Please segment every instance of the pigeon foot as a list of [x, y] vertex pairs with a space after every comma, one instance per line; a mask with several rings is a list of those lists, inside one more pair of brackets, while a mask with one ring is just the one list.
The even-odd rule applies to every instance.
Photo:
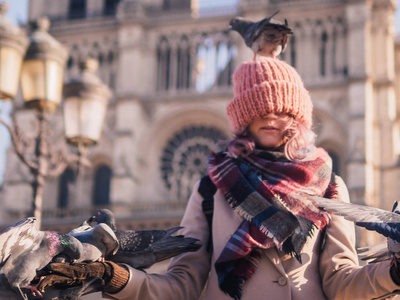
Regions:
[[45, 277], [46, 276], [43, 276], [39, 278], [39, 282], [35, 285], [29, 285], [24, 288], [26, 288], [30, 290], [33, 296], [38, 296], [43, 297], [42, 293], [37, 289], [37, 288], [41, 282], [42, 282]]

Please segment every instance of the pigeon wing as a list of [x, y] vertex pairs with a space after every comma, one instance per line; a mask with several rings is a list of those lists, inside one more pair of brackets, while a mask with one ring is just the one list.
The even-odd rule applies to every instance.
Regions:
[[0, 236], [0, 243], [1, 259], [0, 263], [1, 271], [0, 273], [4, 275], [11, 286], [18, 288], [27, 285], [33, 279], [36, 274], [36, 268], [40, 267], [41, 258], [35, 255], [37, 251], [42, 243], [44, 237], [44, 233], [38, 230], [36, 220], [35, 218], [27, 218], [6, 229]]
[[357, 249], [359, 258], [364, 261], [368, 261], [366, 262], [373, 263], [378, 262], [390, 259], [391, 255], [389, 251], [388, 250], [387, 243], [385, 240], [384, 242], [378, 243], [373, 245], [360, 248]]
[[107, 225], [103, 223], [101, 223], [94, 227], [92, 237], [96, 246], [99, 245], [104, 246], [104, 257], [108, 258], [109, 256], [113, 255], [117, 252], [119, 247], [119, 243], [117, 238], [113, 230]]
[[12, 253], [13, 257], [15, 257], [27, 251], [33, 247], [38, 239], [38, 231], [35, 218], [28, 218], [18, 222], [14, 225], [9, 227], [0, 234], [0, 268], [4, 265]]
[[366, 222], [371, 223], [400, 223], [400, 215], [392, 212], [381, 209], [368, 206], [351, 203], [346, 203], [332, 200], [325, 198], [313, 196], [310, 200], [316, 203], [316, 206], [323, 208], [324, 210], [331, 211], [336, 214], [345, 217], [345, 219], [355, 222], [360, 223]]
[[248, 27], [244, 35], [244, 39], [245, 43], [248, 47], [252, 48], [253, 43], [259, 38], [265, 27], [268, 22], [269, 24], [270, 19], [269, 17], [257, 22], [255, 22], [248, 26]]
[[375, 231], [383, 235], [388, 238], [392, 239], [400, 243], [400, 223], [391, 223], [371, 222], [356, 222], [356, 225], [363, 227], [371, 231]]
[[320, 197], [312, 197], [312, 199], [317, 205], [325, 210], [331, 211], [336, 214], [342, 216], [346, 219], [354, 222], [358, 226], [364, 227], [368, 230], [375, 231], [400, 243], [400, 215], [396, 213], [364, 205], [360, 205], [351, 203], [345, 203]]
[[153, 264], [186, 252], [196, 251], [202, 246], [195, 243], [199, 240], [192, 238], [187, 238], [181, 235], [177, 236], [173, 236], [171, 235], [183, 227], [176, 227], [167, 231], [155, 230], [130, 232], [118, 231], [116, 234], [120, 242], [120, 250], [110, 259], [116, 262], [124, 262], [136, 268], [145, 268], [149, 267]]
[[279, 10], [272, 14], [272, 15], [257, 22], [255, 22], [249, 26], [244, 36], [244, 38], [245, 42], [248, 47], [252, 48], [253, 43], [258, 39], [265, 30], [268, 30], [269, 26], [271, 25], [275, 26], [280, 25], [281, 27], [288, 28], [287, 26], [280, 24], [281, 22], [272, 19], [275, 15], [279, 13]]

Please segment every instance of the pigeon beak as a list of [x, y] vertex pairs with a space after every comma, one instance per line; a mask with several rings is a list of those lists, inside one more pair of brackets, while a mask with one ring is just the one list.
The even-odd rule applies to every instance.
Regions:
[[90, 224], [96, 220], [96, 216], [93, 216], [89, 218], [87, 222]]

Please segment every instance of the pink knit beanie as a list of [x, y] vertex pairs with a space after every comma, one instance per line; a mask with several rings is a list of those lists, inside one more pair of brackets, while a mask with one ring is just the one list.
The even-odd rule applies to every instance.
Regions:
[[259, 57], [255, 60], [242, 63], [233, 75], [234, 98], [227, 106], [226, 112], [230, 122], [232, 131], [237, 134], [246, 128], [252, 121], [269, 113], [286, 113], [292, 115], [297, 120], [304, 124], [307, 128], [311, 128], [312, 122], [312, 110], [313, 106], [308, 92], [305, 88], [301, 78], [294, 68], [285, 62], [275, 58], [265, 57]]

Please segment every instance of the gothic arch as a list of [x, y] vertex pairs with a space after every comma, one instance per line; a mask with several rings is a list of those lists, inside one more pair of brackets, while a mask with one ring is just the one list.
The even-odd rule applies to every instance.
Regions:
[[171, 54], [171, 49], [170, 44], [167, 38], [168, 37], [162, 36], [157, 47], [157, 62], [158, 68], [157, 79], [158, 77], [157, 84], [157, 90], [168, 90], [170, 86], [169, 70], [170, 66]]
[[71, 195], [70, 195], [72, 190], [71, 188], [72, 186], [75, 182], [76, 178], [76, 174], [75, 170], [71, 167], [67, 167], [64, 171], [59, 178], [58, 187], [58, 198], [57, 207], [60, 208], [68, 208], [69, 206], [70, 199]]
[[338, 174], [344, 178], [346, 177], [345, 165], [347, 158], [347, 149], [348, 147], [347, 136], [342, 126], [336, 118], [330, 113], [326, 111], [314, 107], [313, 119], [314, 119], [313, 126], [317, 135], [316, 140], [316, 145], [323, 148], [330, 154], [332, 158], [334, 163], [335, 163], [334, 168]]
[[236, 53], [236, 49], [235, 44], [227, 31], [213, 30], [213, 31], [163, 35], [158, 36], [157, 48], [157, 90], [159, 91], [172, 93], [194, 89], [200, 92], [206, 91], [212, 88], [230, 86], [231, 82], [231, 77], [234, 68], [233, 64]]

